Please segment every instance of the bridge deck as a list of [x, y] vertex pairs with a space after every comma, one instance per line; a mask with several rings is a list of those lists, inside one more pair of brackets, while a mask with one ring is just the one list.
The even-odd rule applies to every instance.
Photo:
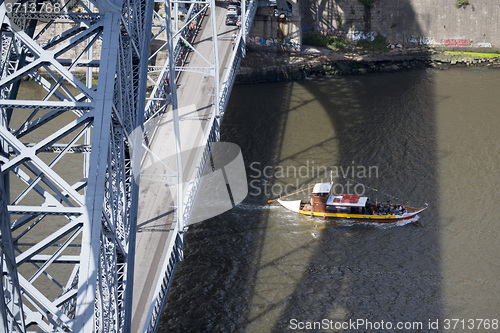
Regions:
[[[156, 281], [163, 278], [162, 269], [169, 256], [169, 251], [173, 246], [178, 231], [174, 219], [176, 189], [172, 180], [168, 174], [168, 168], [175, 170], [175, 157], [172, 112], [168, 112], [161, 116], [150, 146], [154, 156], [146, 152], [142, 174], [146, 175], [141, 179], [135, 261], [132, 332], [144, 331], [147, 316], [155, 291]], [[212, 78], [206, 73], [183, 72], [178, 81], [178, 97], [181, 146], [183, 151], [203, 145], [203, 129], [212, 110], [214, 88]], [[237, 27], [225, 25], [225, 8], [218, 5], [216, 9], [220, 73], [221, 78], [230, 56], [232, 47], [232, 34], [237, 31]], [[210, 24], [210, 17], [204, 19], [202, 28], [193, 44], [196, 50], [203, 54], [210, 54], [212, 58], [208, 60], [213, 62], [213, 48]], [[192, 150], [187, 154], [183, 154], [184, 178], [189, 180], [199, 162], [198, 150]], [[207, 67], [207, 62], [192, 52], [188, 60], [190, 67]], [[148, 175], [165, 175], [163, 179], [148, 180]]]

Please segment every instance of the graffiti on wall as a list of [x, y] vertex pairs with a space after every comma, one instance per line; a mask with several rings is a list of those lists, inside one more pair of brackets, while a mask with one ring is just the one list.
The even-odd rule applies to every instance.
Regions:
[[481, 47], [483, 47], [492, 48], [492, 44], [487, 42], [478, 42], [476, 45], [476, 46]]
[[333, 27], [326, 28], [321, 26], [318, 26], [317, 30], [321, 35], [326, 36], [338, 37], [345, 38], [346, 36], [346, 32], [340, 29]]
[[412, 35], [404, 34], [403, 37], [403, 43], [411, 43], [419, 45], [425, 45], [430, 46], [435, 44], [435, 39], [434, 37], [424, 36]]
[[[395, 45], [400, 43], [430, 46], [439, 46], [441, 45], [454, 47], [455, 46], [472, 46], [488, 48], [492, 48], [492, 43], [486, 42], [478, 42], [473, 45], [473, 41], [464, 37], [449, 38], [438, 40], [432, 36], [426, 36], [401, 33], [394, 34], [381, 34], [389, 41]], [[317, 31], [323, 36], [341, 37], [356, 42], [362, 40], [366, 40], [373, 41], [377, 33], [375, 32], [367, 32], [355, 30], [350, 30], [347, 32], [334, 27], [324, 27], [319, 25], [315, 27], [310, 26], [302, 27], [302, 31]], [[274, 45], [274, 41], [266, 41], [266, 43]], [[286, 45], [290, 48], [290, 43]]]
[[470, 39], [466, 39], [462, 38], [458, 39], [453, 38], [451, 39], [444, 39], [444, 45], [447, 46], [471, 46], [472, 42]]
[[368, 32], [353, 30], [349, 30], [347, 33], [346, 37], [352, 41], [355, 42], [362, 40], [367, 40], [372, 41], [375, 39], [376, 33], [374, 32]]
[[271, 37], [267, 38], [262, 38], [258, 36], [249, 36], [247, 40], [247, 44], [252, 45], [267, 47], [280, 47], [288, 50], [295, 51], [300, 51], [300, 46], [298, 42], [292, 39], [279, 40], [279, 39]]

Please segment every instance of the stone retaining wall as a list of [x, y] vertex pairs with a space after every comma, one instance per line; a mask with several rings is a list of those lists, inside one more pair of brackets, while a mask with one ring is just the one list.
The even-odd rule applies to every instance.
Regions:
[[450, 47], [485, 47], [500, 48], [500, 0], [470, 0], [470, 4], [461, 8], [456, 8], [457, 0], [372, 0], [370, 6], [364, 5], [370, 1], [352, 0], [301, 0], [300, 4], [303, 33], [318, 30], [325, 34], [345, 36], [352, 40], [371, 38], [378, 33], [385, 35], [389, 43], [399, 43], [407, 45], [420, 45]]

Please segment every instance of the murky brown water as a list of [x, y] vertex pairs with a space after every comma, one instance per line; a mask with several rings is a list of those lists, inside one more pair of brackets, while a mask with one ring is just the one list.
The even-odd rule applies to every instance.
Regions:
[[[50, 152], [43, 152], [36, 155], [48, 165], [53, 164], [53, 168], [68, 184], [74, 184], [83, 179], [83, 154], [67, 154], [56, 161], [58, 154]], [[19, 239], [17, 244], [21, 250], [25, 250], [33, 244], [41, 241], [53, 233], [57, 229], [67, 224], [68, 220], [61, 216], [52, 216], [42, 219], [40, 223], [30, 222], [31, 226], [28, 231]], [[61, 284], [65, 284], [71, 273], [70, 269], [61, 265], [54, 264], [43, 274], [33, 281], [33, 285], [41, 290], [49, 297], [56, 297], [61, 294], [62, 290]], [[19, 138], [24, 143], [38, 143], [48, 136], [76, 119], [76, 115], [71, 112], [63, 112], [49, 122], [43, 124], [38, 128]], [[9, 177], [10, 183], [10, 202], [19, 199], [18, 205], [47, 205], [46, 199], [34, 190], [29, 191], [26, 195], [22, 194], [28, 186], [11, 172]], [[28, 123], [37, 121], [50, 110], [39, 110], [33, 117], [31, 109], [15, 109], [9, 127], [15, 132]], [[47, 93], [39, 84], [33, 81], [23, 81], [18, 92], [19, 99], [23, 99], [39, 101], [43, 99]], [[29, 278], [39, 269], [40, 265], [26, 263], [19, 266], [18, 270], [25, 278]], [[80, 251], [79, 246], [70, 246], [65, 250], [64, 255], [78, 255]], [[55, 192], [39, 178], [36, 184], [49, 193]], [[30, 170], [22, 165], [18, 167], [31, 179], [38, 179]], [[74, 133], [60, 139], [56, 144], [67, 143], [77, 135]], [[14, 239], [21, 235], [26, 229], [20, 228], [13, 232]], [[54, 247], [49, 247], [40, 254], [54, 254]], [[75, 245], [80, 243], [80, 236], [76, 237]], [[65, 241], [69, 236], [61, 237], [61, 242]], [[18, 215], [12, 215], [12, 219], [18, 219]], [[83, 144], [81, 137], [76, 143]], [[51, 279], [55, 279], [59, 283], [54, 283]], [[78, 191], [83, 195], [83, 190]], [[26, 300], [24, 304], [30, 304]]]
[[[223, 140], [240, 144], [245, 158], [250, 194], [244, 203], [227, 213], [192, 227], [187, 236], [185, 261], [178, 266], [160, 331], [279, 332], [291, 329], [296, 324], [328, 319], [335, 323], [364, 319], [375, 323], [422, 322], [422, 328], [414, 327], [405, 331], [445, 331], [445, 318], [470, 319], [500, 319], [499, 275], [500, 230], [498, 198], [500, 185], [500, 119], [498, 86], [500, 71], [480, 69], [453, 69], [444, 71], [426, 70], [275, 84], [239, 86], [234, 88], [223, 126]], [[330, 169], [347, 171], [349, 166], [356, 169], [355, 178], [372, 198], [387, 200], [386, 193], [418, 206], [428, 202], [430, 208], [415, 222], [393, 226], [378, 226], [312, 219], [289, 212], [275, 204], [267, 205], [266, 200], [330, 178]], [[337, 331], [371, 331], [368, 327], [349, 328]], [[429, 323], [440, 319], [438, 329], [429, 329]], [[360, 174], [359, 170], [371, 168], [378, 173]], [[288, 198], [307, 198], [306, 192]], [[339, 177], [337, 183], [347, 185], [346, 180]]]
[[[234, 88], [223, 126], [223, 140], [236, 143], [243, 149], [249, 184], [249, 196], [243, 204], [227, 213], [192, 227], [187, 237], [185, 261], [178, 266], [160, 331], [219, 331], [278, 332], [293, 328], [293, 323], [329, 320], [339, 323], [360, 319], [376, 322], [422, 322], [423, 331], [444, 331], [445, 318], [464, 319], [467, 326], [471, 319], [499, 319], [500, 307], [499, 285], [500, 267], [497, 258], [500, 251], [499, 208], [497, 201], [500, 185], [500, 119], [498, 86], [500, 71], [480, 69], [454, 69], [444, 71], [428, 70], [273, 84], [238, 86]], [[342, 172], [366, 186], [358, 188], [375, 199], [388, 200], [387, 193], [416, 205], [429, 204], [429, 209], [415, 222], [393, 226], [378, 226], [319, 220], [296, 215], [274, 204], [266, 204], [267, 200], [311, 185], [320, 180], [329, 181], [331, 168], [336, 172], [338, 189], [347, 185]], [[73, 155], [57, 163], [59, 171], [75, 181], [81, 178], [81, 155]], [[38, 90], [26, 81], [19, 94], [32, 95]], [[33, 132], [26, 139], [35, 141], [46, 134], [42, 130]], [[429, 330], [428, 322], [441, 319], [439, 329]], [[12, 178], [13, 194], [23, 188]], [[305, 192], [294, 195], [288, 199], [308, 198]], [[75, 117], [69, 114], [60, 121], [69, 122]], [[13, 119], [14, 128], [21, 119]], [[53, 159], [52, 153], [42, 158]], [[348, 329], [343, 331], [370, 331]]]

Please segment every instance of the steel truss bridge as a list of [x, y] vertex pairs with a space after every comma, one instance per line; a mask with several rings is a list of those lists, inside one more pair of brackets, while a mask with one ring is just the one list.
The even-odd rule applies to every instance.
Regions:
[[[70, 0], [45, 1], [27, 0], [0, 1], [1, 38], [0, 117], [0, 194], [1, 252], [0, 325], [5, 332], [155, 332], [176, 263], [181, 260], [185, 229], [188, 225], [201, 181], [201, 174], [210, 156], [212, 142], [218, 141], [221, 121], [241, 58], [244, 54], [246, 37], [256, 11], [255, 1], [242, 2], [242, 24], [234, 43], [226, 40], [223, 49], [230, 55], [220, 64], [221, 38], [217, 30], [225, 9], [216, 6], [214, 0]], [[154, 142], [163, 139], [154, 133], [166, 114], [172, 116], [173, 144], [166, 149], [177, 159], [170, 178], [181, 195], [174, 196], [172, 220], [165, 248], [147, 299], [140, 301], [133, 299], [136, 248], [140, 193], [139, 183], [144, 150], [149, 151]], [[179, 125], [179, 101], [187, 98], [177, 86], [181, 79], [200, 74], [204, 76], [212, 100], [201, 133], [204, 149], [193, 168], [199, 170], [188, 189], [182, 188], [182, 175], [187, 165], [181, 159], [182, 130]], [[196, 37], [202, 31], [210, 34], [211, 47], [198, 47]], [[143, 315], [133, 322], [132, 314], [143, 309]], [[202, 59], [201, 63], [193, 61], [194, 57]]]

